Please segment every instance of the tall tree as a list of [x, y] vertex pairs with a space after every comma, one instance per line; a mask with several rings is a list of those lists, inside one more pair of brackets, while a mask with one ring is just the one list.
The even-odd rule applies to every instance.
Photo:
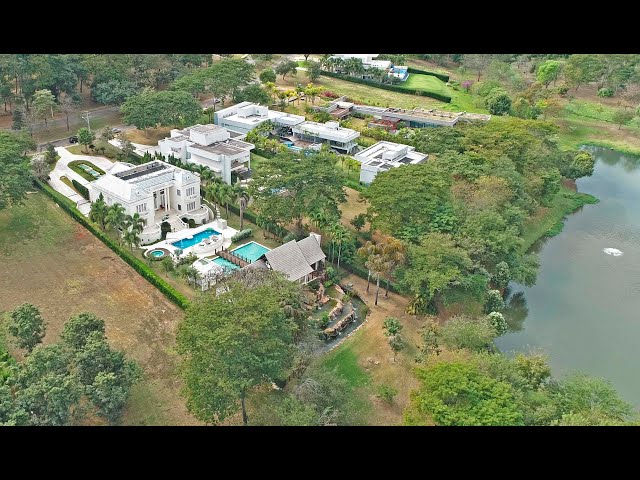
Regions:
[[10, 312], [10, 322], [8, 326], [9, 333], [16, 338], [16, 342], [19, 348], [25, 349], [30, 353], [37, 344], [41, 343], [46, 331], [45, 323], [38, 308], [28, 302], [20, 305]]
[[201, 107], [195, 99], [185, 91], [163, 91], [155, 92], [146, 90], [141, 93], [127, 99], [121, 108], [125, 124], [134, 124], [137, 128], [146, 130], [150, 127], [154, 127], [158, 125], [167, 126], [188, 125], [196, 122], [202, 111]]
[[260, 81], [264, 84], [271, 82], [275, 83], [277, 78], [275, 73], [274, 70], [270, 69], [265, 69], [260, 73], [259, 77]]
[[244, 425], [249, 423], [246, 407], [246, 397], [255, 386], [284, 377], [292, 364], [294, 353], [294, 334], [297, 329], [295, 321], [286, 313], [283, 303], [300, 295], [299, 286], [291, 283], [278, 273], [270, 271], [253, 271], [257, 278], [256, 284], [251, 286], [236, 279], [229, 279], [222, 292], [196, 300], [186, 315], [178, 330], [177, 341], [178, 352], [183, 356], [183, 371], [188, 408], [197, 418], [208, 423], [218, 423], [241, 409]]
[[285, 60], [278, 65], [275, 70], [275, 74], [282, 75], [283, 80], [285, 79], [286, 75], [291, 74], [295, 74], [297, 70], [297, 62], [290, 60]]
[[385, 294], [385, 297], [388, 297], [390, 280], [390, 277], [398, 266], [403, 265], [406, 260], [406, 247], [403, 242], [392, 237], [388, 237], [382, 242], [381, 246], [383, 259], [386, 264], [386, 268], [385, 270], [388, 274], [386, 279], [387, 283]]
[[81, 102], [81, 98], [79, 95], [62, 93], [59, 99], [59, 106], [62, 111], [65, 115], [67, 132], [70, 130], [69, 119], [69, 114], [76, 111]]
[[553, 60], [548, 60], [539, 65], [536, 75], [539, 82], [545, 85], [546, 89], [550, 83], [554, 82], [558, 79], [562, 65], [559, 61]]
[[104, 337], [105, 331], [105, 322], [94, 314], [89, 312], [83, 312], [72, 317], [64, 324], [61, 336], [63, 343], [74, 351], [79, 351], [83, 349], [91, 333], [97, 332]]
[[463, 57], [463, 65], [468, 68], [477, 72], [477, 81], [480, 81], [481, 75], [483, 71], [487, 68], [490, 63], [492, 59], [492, 55], [488, 54], [465, 54]]
[[95, 134], [88, 129], [83, 127], [78, 130], [77, 135], [79, 143], [85, 146], [85, 152], [89, 154], [88, 147], [93, 142], [95, 138]]
[[18, 204], [24, 199], [26, 192], [33, 188], [30, 167], [25, 155], [28, 149], [35, 148], [35, 144], [29, 136], [21, 132], [20, 133], [0, 131], [0, 210], [5, 208], [14, 204]]
[[334, 216], [339, 216], [338, 205], [345, 201], [346, 197], [342, 187], [344, 175], [335, 168], [336, 157], [333, 153], [320, 152], [302, 156], [294, 160], [294, 154], [288, 152], [276, 155], [257, 172], [249, 188], [249, 192], [254, 199], [254, 208], [259, 213], [277, 221], [282, 226], [296, 221], [299, 230], [302, 230], [302, 219], [312, 211], [322, 209]]
[[120, 244], [122, 242], [122, 238], [118, 231], [123, 227], [125, 216], [125, 210], [123, 206], [119, 203], [115, 203], [109, 207], [105, 218], [106, 224], [113, 228], [118, 236]]
[[49, 174], [49, 166], [43, 154], [38, 154], [33, 156], [30, 162], [31, 167], [33, 175], [41, 181], [45, 181]]
[[54, 114], [53, 111], [56, 104], [54, 95], [48, 90], [44, 89], [35, 91], [33, 98], [33, 107], [35, 112], [37, 116], [43, 118], [45, 122], [45, 127], [47, 127], [47, 116], [50, 114], [53, 119]]
[[93, 221], [99, 224], [103, 231], [105, 228], [106, 218], [108, 209], [102, 193], [100, 193], [99, 197], [91, 205], [90, 213], [89, 218]]

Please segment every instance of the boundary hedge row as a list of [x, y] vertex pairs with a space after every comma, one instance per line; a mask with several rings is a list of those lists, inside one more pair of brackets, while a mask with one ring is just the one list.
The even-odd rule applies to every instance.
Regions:
[[87, 229], [135, 270], [144, 278], [180, 308], [185, 309], [191, 304], [186, 297], [171, 286], [146, 264], [132, 254], [128, 252], [112, 241], [108, 236], [95, 226], [76, 208], [75, 204], [49, 186], [36, 179], [35, 183], [38, 187], [57, 204], [79, 223]]
[[406, 70], [410, 73], [421, 74], [433, 76], [445, 82], [448, 82], [450, 78], [449, 75], [435, 72], [418, 69], [410, 67]]
[[373, 87], [383, 89], [400, 93], [431, 97], [449, 104], [452, 99], [449, 95], [445, 95], [434, 92], [419, 90], [412, 90], [395, 85], [381, 84], [377, 82], [362, 79], [327, 71], [322, 71], [320, 74], [335, 78], [356, 83], [368, 85]]

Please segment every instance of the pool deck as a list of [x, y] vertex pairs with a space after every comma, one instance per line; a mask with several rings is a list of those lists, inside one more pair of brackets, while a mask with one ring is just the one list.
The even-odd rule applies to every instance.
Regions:
[[192, 237], [195, 235], [208, 229], [213, 229], [221, 234], [217, 239], [207, 244], [204, 241], [184, 249], [182, 255], [185, 256], [193, 253], [199, 258], [207, 257], [215, 254], [223, 248], [228, 249], [232, 243], [231, 239], [237, 232], [237, 230], [228, 226], [224, 227], [224, 223], [220, 223], [218, 219], [213, 221], [192, 229], [186, 229], [175, 232], [169, 232], [163, 241], [147, 246], [145, 250], [150, 251], [156, 249], [165, 249], [169, 251], [174, 259], [176, 259], [175, 251], [180, 248], [175, 246], [172, 243]]

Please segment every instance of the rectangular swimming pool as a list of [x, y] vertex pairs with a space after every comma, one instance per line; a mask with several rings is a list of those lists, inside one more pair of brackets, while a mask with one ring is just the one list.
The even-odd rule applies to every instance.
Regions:
[[252, 263], [262, 256], [266, 252], [270, 251], [270, 249], [252, 241], [235, 249], [231, 251], [233, 254], [251, 262]]
[[240, 267], [236, 265], [221, 257], [217, 257], [211, 261], [221, 266], [227, 271], [229, 271], [238, 270]]
[[215, 230], [211, 228], [205, 230], [196, 234], [191, 238], [183, 239], [170, 244], [181, 249], [185, 249], [193, 246], [199, 243], [205, 239], [209, 238], [214, 235], [220, 235], [220, 233]]

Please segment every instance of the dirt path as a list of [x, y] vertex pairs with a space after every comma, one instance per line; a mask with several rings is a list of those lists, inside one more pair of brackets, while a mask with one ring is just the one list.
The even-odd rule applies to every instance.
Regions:
[[[409, 400], [409, 392], [419, 384], [412, 372], [415, 356], [418, 352], [417, 346], [420, 342], [419, 328], [423, 325], [423, 320], [405, 313], [409, 298], [390, 292], [389, 297], [385, 298], [383, 288], [381, 287], [378, 306], [374, 306], [375, 296], [375, 284], [370, 286], [370, 293], [366, 292], [367, 280], [354, 275], [349, 275], [342, 282], [352, 283], [355, 290], [370, 309], [366, 322], [352, 339], [345, 342], [359, 358], [359, 365], [371, 375], [373, 387], [370, 398], [374, 406], [373, 416], [369, 420], [372, 425], [399, 425], [402, 421], [402, 413]], [[402, 334], [407, 344], [407, 349], [398, 355], [394, 364], [392, 352], [383, 333], [382, 324], [389, 315], [399, 318], [403, 325]], [[376, 386], [384, 384], [397, 388], [398, 392], [393, 405], [389, 406], [375, 396]]]

